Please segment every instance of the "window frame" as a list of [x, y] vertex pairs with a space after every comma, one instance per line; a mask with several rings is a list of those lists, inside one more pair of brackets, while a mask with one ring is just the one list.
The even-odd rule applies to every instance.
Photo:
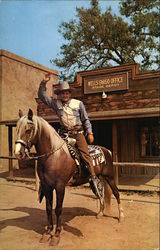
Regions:
[[[159, 129], [158, 125], [154, 124], [153, 125], [149, 124], [141, 124], [140, 133], [140, 158], [145, 159], [158, 159], [160, 156], [160, 136]], [[152, 152], [154, 152], [155, 141], [157, 143], [158, 141], [158, 153], [156, 155]], [[147, 153], [147, 143], [149, 140], [149, 147], [148, 152], [150, 153]]]

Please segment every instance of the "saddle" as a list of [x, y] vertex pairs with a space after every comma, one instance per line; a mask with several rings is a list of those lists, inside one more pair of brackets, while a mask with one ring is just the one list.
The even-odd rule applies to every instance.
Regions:
[[93, 162], [93, 166], [96, 166], [105, 162], [105, 157], [103, 152], [100, 146], [94, 145], [88, 145], [88, 149]]
[[[77, 147], [76, 146], [76, 141], [72, 141], [76, 139], [70, 138], [68, 136], [67, 140], [65, 140], [69, 151], [73, 159], [75, 160], [77, 168], [75, 174], [74, 173], [74, 178], [78, 178], [80, 176], [81, 170], [81, 166], [86, 167], [84, 168], [88, 169], [88, 166], [86, 164], [83, 160]], [[92, 161], [94, 167], [101, 164], [105, 162], [105, 157], [103, 152], [100, 146], [94, 145], [88, 145], [88, 150], [91, 157]]]

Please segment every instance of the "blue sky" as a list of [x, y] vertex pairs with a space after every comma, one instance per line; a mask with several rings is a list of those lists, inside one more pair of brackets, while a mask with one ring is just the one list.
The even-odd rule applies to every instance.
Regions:
[[[58, 32], [58, 28], [62, 21], [68, 21], [76, 17], [76, 7], [86, 7], [86, 8], [90, 6], [90, 0], [83, 0], [79, 1], [75, 0], [0, 0], [0, 49], [4, 49], [9, 51], [13, 53], [53, 69], [58, 69], [50, 63], [50, 59], [55, 58], [60, 51], [60, 45], [63, 44], [63, 38]], [[113, 13], [117, 13], [119, 9], [119, 0], [112, 0], [110, 1], [104, 0], [99, 2], [102, 11], [111, 5]]]

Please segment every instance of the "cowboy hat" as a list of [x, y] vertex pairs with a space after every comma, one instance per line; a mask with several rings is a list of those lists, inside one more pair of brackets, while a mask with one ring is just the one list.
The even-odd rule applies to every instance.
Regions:
[[71, 92], [70, 86], [69, 86], [68, 82], [64, 81], [65, 82], [62, 82], [58, 84], [58, 88], [53, 92], [57, 95], [58, 95], [63, 91], [70, 91]]

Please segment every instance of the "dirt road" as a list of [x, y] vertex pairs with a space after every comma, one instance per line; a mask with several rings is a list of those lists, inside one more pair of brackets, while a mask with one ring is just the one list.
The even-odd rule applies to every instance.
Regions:
[[116, 250], [120, 249], [127, 250], [141, 250], [158, 249], [159, 245], [159, 198], [157, 194], [149, 195], [145, 195], [121, 193], [121, 198], [125, 215], [125, 219], [123, 223], [118, 223], [117, 217], [118, 215], [117, 205], [113, 196], [110, 216], [96, 219], [96, 212], [98, 211], [97, 202], [89, 188], [84, 187], [76, 188], [67, 187], [65, 196], [63, 214], [63, 228], [59, 245], [55, 247], [49, 246], [49, 242], [45, 243], [39, 243], [40, 238], [46, 224], [47, 223], [45, 209], [45, 200], [39, 205], [37, 198], [37, 193], [34, 189], [34, 185], [18, 182], [7, 182], [4, 178], [0, 178], [0, 249], [5, 250], [45, 250], [49, 249], [64, 250]]

